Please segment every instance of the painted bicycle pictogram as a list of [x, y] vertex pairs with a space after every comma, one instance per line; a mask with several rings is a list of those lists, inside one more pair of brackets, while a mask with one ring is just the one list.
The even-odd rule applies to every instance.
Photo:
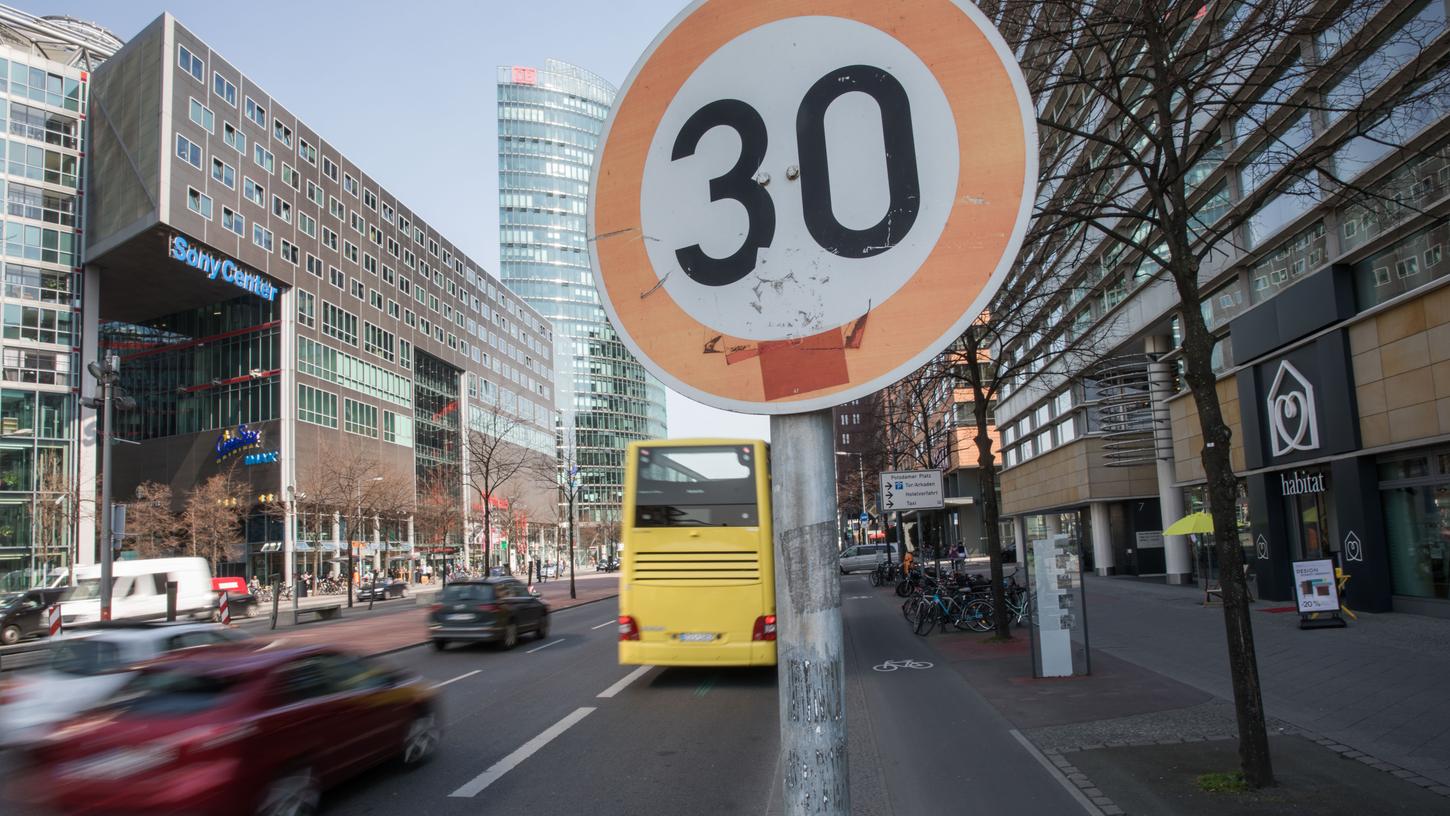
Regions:
[[899, 669], [912, 669], [919, 670], [932, 668], [934, 664], [930, 662], [922, 661], [917, 661], [913, 659], [905, 659], [901, 660], [888, 660], [881, 664], [873, 667], [874, 670], [880, 672], [893, 672]]

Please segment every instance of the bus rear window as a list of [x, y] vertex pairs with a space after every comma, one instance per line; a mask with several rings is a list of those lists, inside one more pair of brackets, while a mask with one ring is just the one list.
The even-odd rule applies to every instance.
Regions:
[[755, 452], [753, 446], [692, 446], [688, 447], [641, 447], [638, 454], [635, 497], [635, 527], [699, 526], [758, 526]]

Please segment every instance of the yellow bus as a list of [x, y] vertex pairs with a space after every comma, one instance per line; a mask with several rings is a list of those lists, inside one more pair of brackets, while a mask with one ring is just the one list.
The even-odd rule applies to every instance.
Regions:
[[686, 439], [632, 442], [627, 450], [621, 525], [622, 547], [619, 604], [619, 660], [622, 665], [711, 666], [767, 666], [776, 664], [776, 622], [768, 446], [760, 440]]

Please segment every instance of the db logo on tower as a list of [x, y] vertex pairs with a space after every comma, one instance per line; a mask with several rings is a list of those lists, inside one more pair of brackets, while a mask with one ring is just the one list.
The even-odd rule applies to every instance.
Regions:
[[1319, 444], [1313, 385], [1289, 361], [1281, 362], [1267, 397], [1268, 420], [1271, 450], [1274, 458], [1296, 451], [1310, 451], [1318, 448]]

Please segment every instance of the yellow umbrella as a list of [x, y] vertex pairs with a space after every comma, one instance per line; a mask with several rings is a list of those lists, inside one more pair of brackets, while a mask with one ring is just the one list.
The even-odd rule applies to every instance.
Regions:
[[1200, 511], [1188, 515], [1175, 522], [1162, 532], [1165, 535], [1211, 534], [1214, 530], [1212, 518], [1208, 512]]

